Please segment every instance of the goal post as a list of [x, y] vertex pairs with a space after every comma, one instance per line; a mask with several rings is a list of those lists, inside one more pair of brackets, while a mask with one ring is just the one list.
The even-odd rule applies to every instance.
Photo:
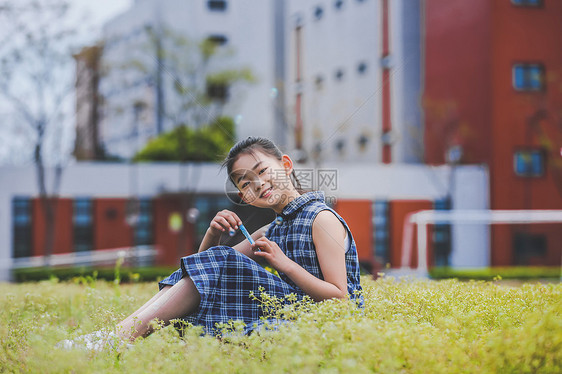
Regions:
[[413, 251], [413, 235], [415, 226], [417, 237], [416, 244], [418, 263], [417, 268], [414, 270], [418, 275], [428, 277], [427, 248], [427, 233], [428, 225], [433, 224], [451, 224], [455, 223], [474, 224], [513, 224], [542, 223], [562, 223], [562, 210], [421, 210], [423, 211], [412, 212], [406, 216], [403, 230], [402, 253], [400, 268], [403, 270], [409, 269], [410, 264]]

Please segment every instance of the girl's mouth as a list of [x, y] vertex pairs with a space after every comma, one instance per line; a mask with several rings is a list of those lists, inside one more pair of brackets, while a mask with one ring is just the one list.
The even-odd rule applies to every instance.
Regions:
[[270, 187], [264, 191], [261, 195], [260, 197], [262, 198], [266, 198], [270, 196], [272, 192], [273, 187]]

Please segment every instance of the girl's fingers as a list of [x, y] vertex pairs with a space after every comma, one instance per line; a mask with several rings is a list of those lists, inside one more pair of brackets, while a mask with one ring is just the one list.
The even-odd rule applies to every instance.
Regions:
[[236, 229], [238, 228], [239, 224], [241, 224], [241, 221], [235, 213], [228, 211], [225, 210], [220, 212], [217, 215], [223, 218], [229, 223], [229, 227]]
[[266, 238], [259, 238], [255, 243], [255, 247], [259, 249], [263, 252], [271, 252], [271, 250], [270, 246], [268, 242], [264, 240]]
[[215, 222], [222, 226], [223, 231], [229, 229], [231, 226], [229, 222], [223, 217], [217, 216], [214, 221]]
[[211, 227], [220, 231], [224, 231], [224, 228], [218, 223], [214, 221], [212, 221], [210, 225]]

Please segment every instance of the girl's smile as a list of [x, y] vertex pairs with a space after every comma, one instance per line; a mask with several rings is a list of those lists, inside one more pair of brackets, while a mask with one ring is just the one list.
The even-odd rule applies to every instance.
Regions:
[[238, 188], [240, 197], [247, 203], [259, 207], [266, 207], [271, 208], [280, 213], [287, 203], [300, 195], [291, 182], [289, 176], [293, 169], [293, 164], [289, 157], [285, 155], [279, 160], [260, 151], [241, 154], [233, 165], [233, 170], [230, 176], [236, 187]]

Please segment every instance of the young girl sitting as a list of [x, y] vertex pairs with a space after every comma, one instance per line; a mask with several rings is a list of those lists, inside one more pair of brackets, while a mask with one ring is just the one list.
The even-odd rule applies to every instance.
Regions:
[[[236, 186], [243, 201], [254, 206], [273, 209], [277, 215], [276, 220], [251, 234], [255, 244], [245, 240], [233, 247], [219, 245], [221, 233], [239, 229], [242, 222], [234, 212], [223, 210], [213, 218], [199, 248], [198, 253], [181, 259], [181, 268], [159, 283], [160, 290], [156, 295], [117, 326], [116, 333], [123, 338], [133, 341], [140, 336], [146, 336], [152, 332], [150, 322], [157, 319], [167, 324], [174, 319], [183, 319], [195, 325], [201, 325], [207, 333], [217, 334], [217, 324], [235, 320], [244, 321], [248, 333], [263, 314], [260, 304], [249, 297], [251, 292], [258, 296], [261, 291], [281, 299], [290, 294], [295, 294], [299, 300], [306, 294], [316, 301], [351, 298], [362, 305], [359, 267], [355, 243], [349, 228], [343, 219], [324, 203], [324, 194], [320, 192], [299, 193], [294, 181], [293, 161], [285, 155], [269, 140], [257, 137], [250, 137], [235, 144], [224, 163], [231, 181]], [[259, 263], [271, 266], [278, 272], [279, 277], [264, 269]]]

